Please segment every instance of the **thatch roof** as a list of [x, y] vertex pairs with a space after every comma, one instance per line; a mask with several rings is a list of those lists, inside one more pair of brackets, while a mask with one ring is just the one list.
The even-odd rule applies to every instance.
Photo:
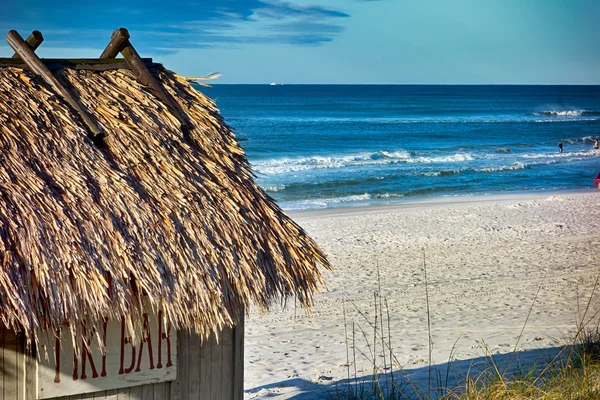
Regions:
[[55, 74], [107, 134], [100, 147], [88, 138], [86, 127], [71, 107], [34, 73], [20, 68], [0, 68], [0, 322], [10, 328], [31, 334], [36, 327], [47, 329], [98, 323], [103, 316], [140, 315], [142, 299], [163, 312], [175, 328], [190, 328], [203, 335], [227, 325], [252, 304], [264, 309], [276, 298], [294, 295], [304, 306], [311, 306], [311, 296], [321, 282], [320, 268], [329, 266], [322, 250], [254, 182], [248, 163], [232, 131], [224, 122], [213, 102], [178, 76], [159, 67], [152, 73], [189, 118], [190, 128], [185, 135], [170, 110], [126, 69], [101, 72], [60, 68]]

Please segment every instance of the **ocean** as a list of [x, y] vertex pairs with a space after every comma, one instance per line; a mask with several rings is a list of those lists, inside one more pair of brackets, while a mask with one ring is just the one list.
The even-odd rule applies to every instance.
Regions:
[[[600, 171], [600, 151], [593, 149], [594, 138], [600, 138], [600, 86], [358, 85], [216, 85], [198, 89], [215, 100], [227, 124], [232, 127], [249, 160], [259, 185], [286, 210], [308, 209], [380, 204], [442, 196], [486, 195], [528, 191], [567, 191], [593, 189], [594, 176]], [[563, 141], [564, 150], [559, 154], [558, 141]]]

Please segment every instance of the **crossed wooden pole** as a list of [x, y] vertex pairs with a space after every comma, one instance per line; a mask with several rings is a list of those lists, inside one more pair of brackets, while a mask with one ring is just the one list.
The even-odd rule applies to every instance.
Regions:
[[[102, 63], [116, 64], [114, 59], [121, 52], [127, 65], [133, 72], [141, 83], [148, 86], [151, 90], [169, 109], [178, 120], [184, 133], [188, 130], [189, 126], [187, 119], [179, 106], [164, 89], [147, 67], [146, 60], [142, 59], [129, 41], [130, 35], [126, 28], [119, 28], [113, 32], [110, 42], [102, 53], [98, 60], [79, 60], [85, 63], [95, 64], [97, 69], [102, 70]], [[6, 39], [15, 52], [13, 59], [19, 58], [35, 73], [45, 80], [60, 96], [64, 98], [79, 115], [90, 132], [92, 139], [101, 141], [105, 134], [101, 128], [81, 105], [57, 79], [46, 65], [34, 52], [44, 40], [42, 34], [38, 31], [33, 31], [25, 41], [15, 30], [10, 30]], [[60, 60], [53, 60], [60, 64]]]
[[130, 68], [133, 70], [138, 79], [144, 84], [150, 87], [155, 93], [169, 108], [180, 122], [182, 129], [187, 129], [188, 125], [187, 121], [179, 107], [168, 94], [148, 69], [129, 40], [130, 35], [126, 28], [119, 28], [113, 32], [110, 42], [102, 53], [99, 59], [110, 59], [114, 58], [120, 53], [122, 54]]

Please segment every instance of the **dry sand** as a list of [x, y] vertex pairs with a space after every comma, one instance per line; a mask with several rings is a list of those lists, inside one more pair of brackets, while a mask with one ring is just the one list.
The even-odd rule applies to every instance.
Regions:
[[[384, 316], [384, 335], [390, 336], [394, 353], [400, 366], [418, 384], [427, 384], [429, 351], [424, 268], [424, 257], [427, 268], [433, 363], [444, 367], [454, 346], [453, 359], [465, 361], [452, 367], [452, 373], [459, 373], [485, 356], [484, 342], [493, 354], [509, 354], [516, 346], [525, 361], [549, 356], [549, 349], [572, 332], [586, 305], [600, 271], [600, 193], [591, 192], [455, 198], [389, 206], [340, 209], [293, 213], [292, 217], [309, 232], [328, 254], [335, 270], [325, 273], [324, 291], [316, 296], [311, 316], [295, 308], [293, 299], [284, 307], [276, 307], [267, 315], [252, 312], [247, 318], [245, 350], [245, 398], [318, 399], [335, 392], [336, 385], [342, 387], [349, 374], [369, 379], [373, 366], [362, 328], [372, 347], [373, 331], [366, 320], [374, 321], [374, 292], [380, 290], [388, 305], [390, 317]], [[356, 364], [351, 347], [346, 345], [345, 325], [350, 342], [354, 324]], [[600, 295], [596, 292], [588, 317], [600, 309]], [[520, 341], [516, 344], [531, 308], [531, 313]], [[390, 359], [379, 356], [376, 363], [381, 366]], [[346, 359], [350, 348], [350, 364]]]

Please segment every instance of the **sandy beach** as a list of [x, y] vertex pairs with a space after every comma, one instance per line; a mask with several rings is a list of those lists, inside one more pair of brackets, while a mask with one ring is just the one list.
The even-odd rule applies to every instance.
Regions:
[[[378, 331], [390, 339], [397, 362], [392, 366], [421, 383], [427, 375], [429, 360], [427, 307], [424, 262], [427, 270], [433, 365], [445, 365], [453, 351], [452, 359], [465, 361], [456, 363], [455, 374], [486, 356], [485, 344], [491, 354], [507, 354], [517, 348], [525, 361], [548, 357], [557, 344], [573, 332], [587, 304], [600, 269], [600, 192], [588, 191], [573, 193], [542, 193], [496, 196], [438, 198], [426, 201], [374, 207], [332, 209], [289, 214], [324, 248], [335, 270], [325, 273], [323, 292], [315, 296], [311, 315], [295, 307], [293, 298], [284, 306], [275, 306], [269, 314], [251, 313], [247, 318], [245, 352], [245, 399], [316, 399], [335, 392], [335, 387], [344, 384], [349, 375], [369, 379], [373, 372], [372, 350], [374, 329], [368, 324], [375, 319], [375, 291], [382, 297], [384, 326]], [[596, 293], [587, 317], [593, 315], [600, 307], [600, 295]], [[389, 365], [391, 360], [377, 356], [377, 366]]]

